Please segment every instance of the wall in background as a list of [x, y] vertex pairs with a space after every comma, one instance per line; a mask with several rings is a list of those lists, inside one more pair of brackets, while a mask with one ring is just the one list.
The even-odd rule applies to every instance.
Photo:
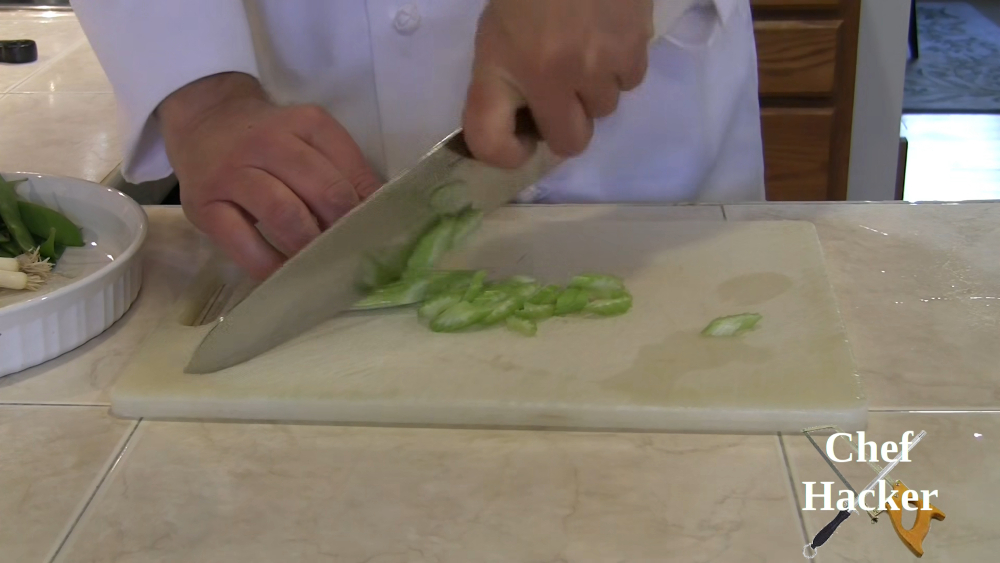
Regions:
[[880, 201], [893, 200], [896, 182], [897, 162], [906, 63], [908, 56], [909, 0], [862, 0], [861, 11], [850, 172], [847, 199]]

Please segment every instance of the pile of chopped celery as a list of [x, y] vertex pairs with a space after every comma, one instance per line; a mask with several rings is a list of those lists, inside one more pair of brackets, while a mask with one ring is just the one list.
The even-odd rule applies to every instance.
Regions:
[[611, 317], [624, 314], [632, 308], [632, 297], [620, 278], [601, 274], [583, 274], [575, 276], [565, 285], [544, 284], [530, 277], [520, 276], [497, 280], [488, 279], [486, 271], [444, 271], [434, 269], [435, 264], [448, 252], [465, 243], [469, 236], [481, 225], [482, 213], [470, 209], [442, 217], [416, 243], [406, 256], [370, 264], [369, 283], [374, 286], [367, 296], [355, 305], [354, 310], [377, 309], [412, 305], [417, 306], [417, 318], [435, 332], [450, 333], [481, 329], [502, 325], [513, 332], [534, 337], [540, 323], [549, 318], [571, 316]]

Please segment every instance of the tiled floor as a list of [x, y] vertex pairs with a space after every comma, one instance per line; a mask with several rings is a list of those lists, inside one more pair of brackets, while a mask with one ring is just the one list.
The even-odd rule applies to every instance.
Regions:
[[1000, 200], [1000, 115], [969, 115], [911, 114], [903, 116], [903, 124], [909, 144], [904, 195], [905, 201], [947, 201]]
[[[1000, 25], [1000, 3], [996, 0], [926, 0], [929, 2], [943, 2], [966, 3], [971, 5], [988, 18], [998, 25]], [[923, 0], [918, 0], [919, 4]]]
[[[908, 201], [937, 201], [992, 200], [1000, 199], [1000, 115], [987, 115], [909, 114], [903, 116], [903, 126], [909, 145], [904, 199]], [[960, 2], [969, 4], [995, 23], [1000, 26], [1000, 0], [932, 0], [939, 2]]]

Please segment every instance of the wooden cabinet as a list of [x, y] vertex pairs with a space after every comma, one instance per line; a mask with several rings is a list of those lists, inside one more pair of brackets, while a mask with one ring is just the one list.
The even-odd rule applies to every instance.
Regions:
[[849, 167], [860, 7], [860, 0], [751, 0], [757, 48], [760, 97], [768, 200], [776, 201], [846, 200]]

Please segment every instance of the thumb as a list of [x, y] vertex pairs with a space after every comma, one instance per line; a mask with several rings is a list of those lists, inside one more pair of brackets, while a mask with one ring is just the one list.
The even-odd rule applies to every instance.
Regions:
[[475, 73], [468, 90], [466, 106], [463, 117], [463, 126], [466, 143], [475, 158], [494, 166], [509, 168], [517, 167], [530, 158], [534, 148], [516, 135], [516, 112], [524, 103], [524, 98], [513, 81], [493, 70], [485, 70]]

